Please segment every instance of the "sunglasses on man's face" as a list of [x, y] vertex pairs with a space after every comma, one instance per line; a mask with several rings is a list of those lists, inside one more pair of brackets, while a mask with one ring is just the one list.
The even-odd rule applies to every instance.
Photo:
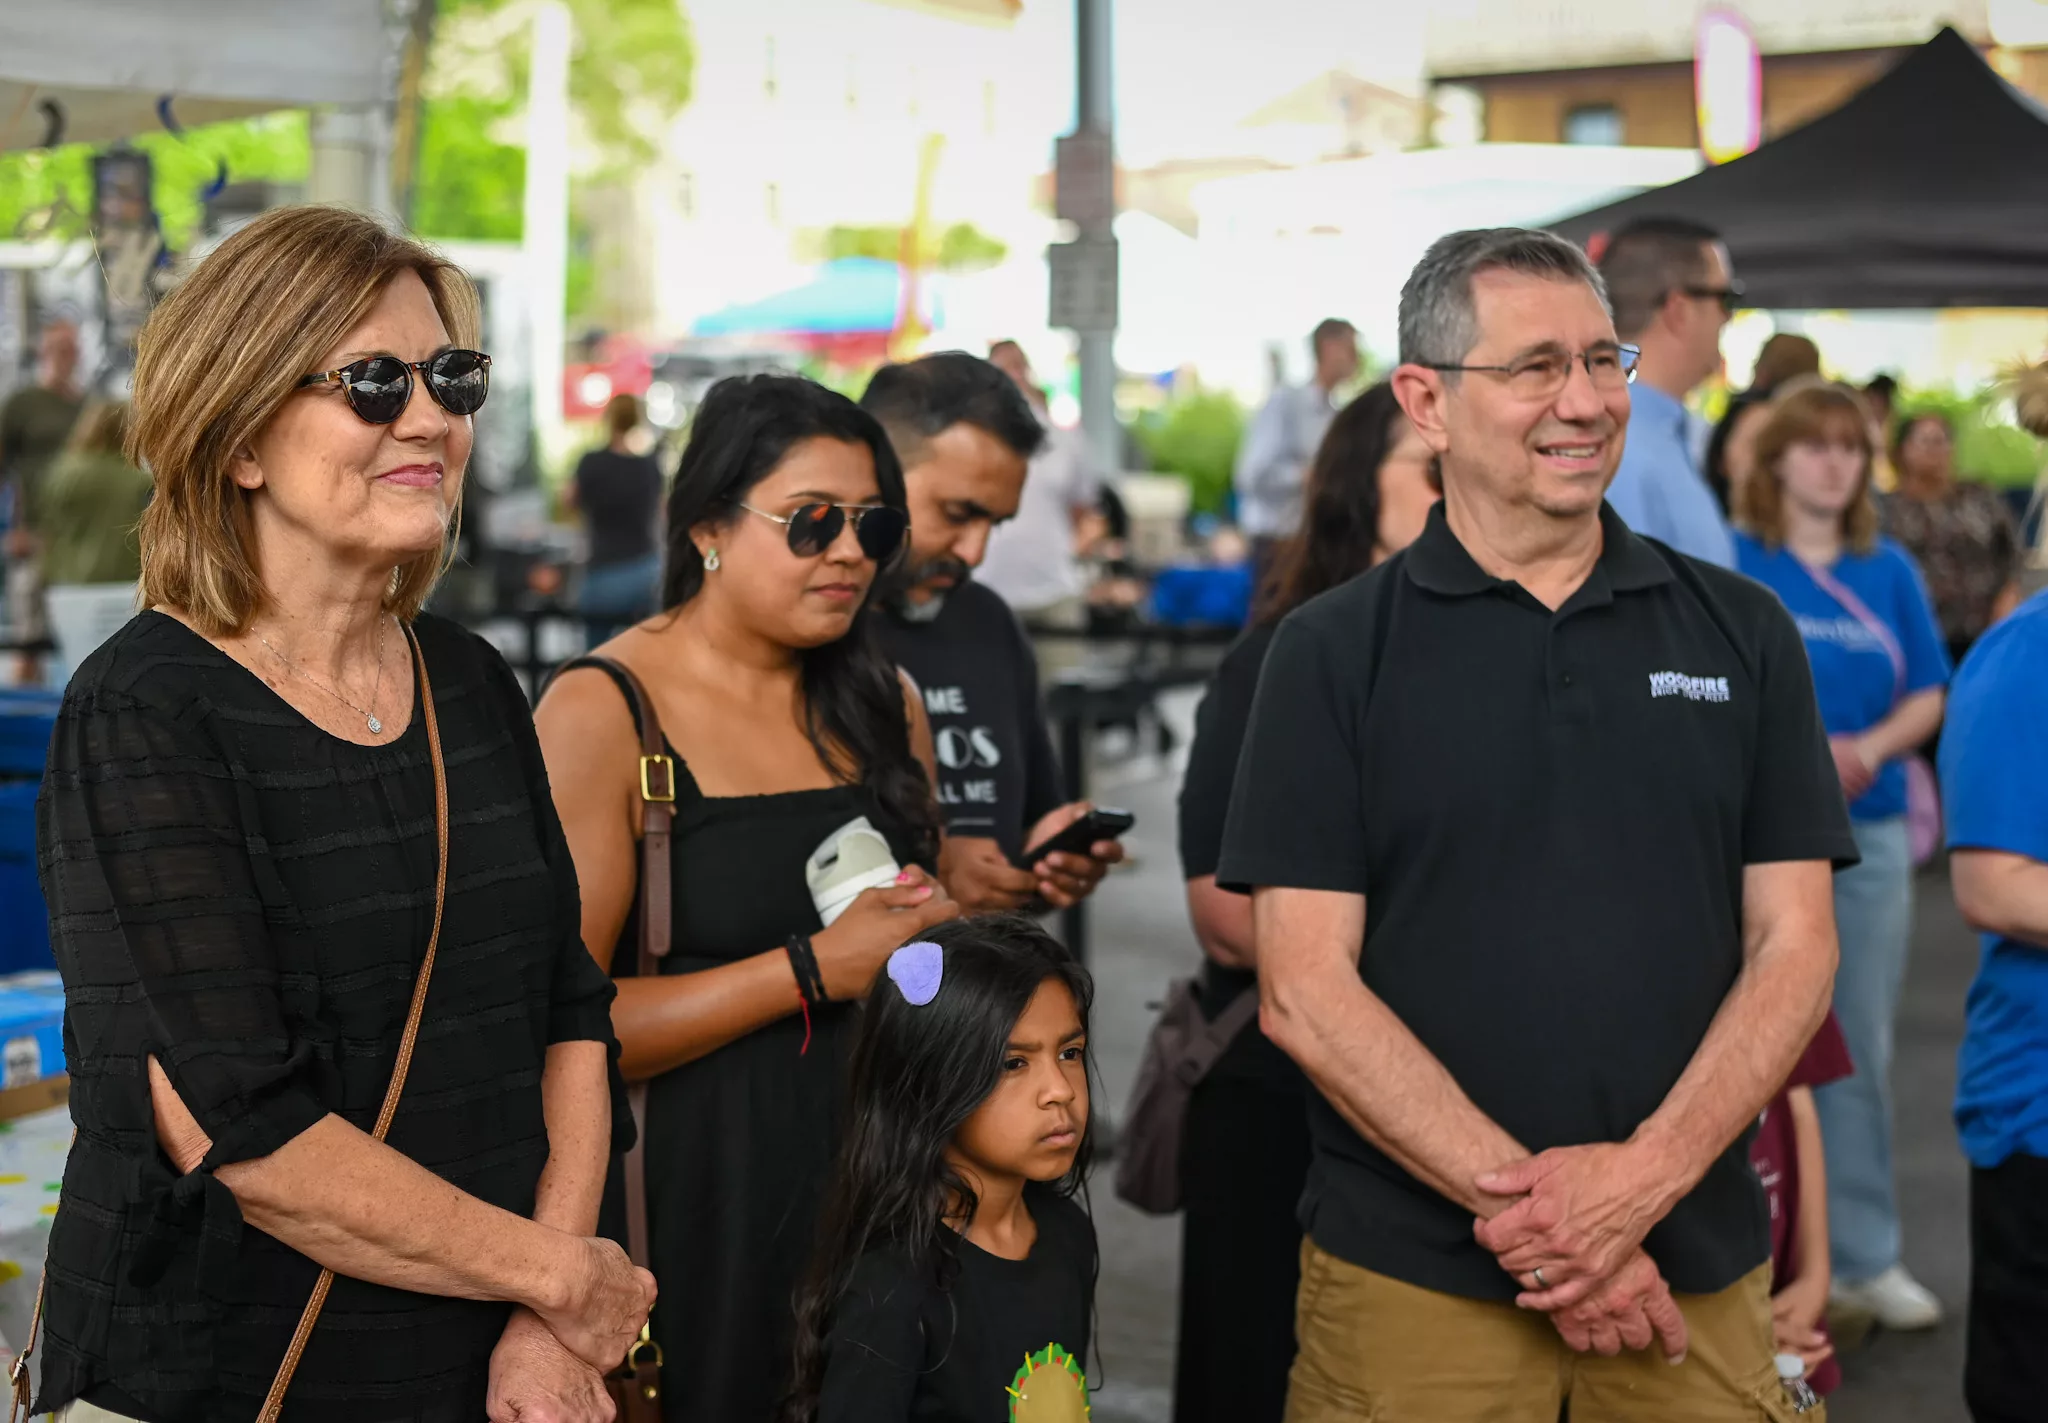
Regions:
[[484, 404], [489, 388], [490, 356], [473, 350], [451, 349], [419, 362], [406, 362], [394, 356], [371, 356], [330, 371], [305, 376], [298, 385], [301, 389], [319, 385], [339, 384], [352, 411], [367, 423], [382, 425], [396, 422], [407, 407], [413, 391], [413, 372], [421, 372], [429, 395], [451, 415], [472, 415]]
[[1709, 287], [1701, 285], [1688, 285], [1681, 288], [1685, 295], [1702, 300], [1710, 300], [1719, 304], [1726, 315], [1732, 315], [1743, 307], [1744, 289], [1740, 282], [1732, 282], [1726, 287]]
[[859, 546], [866, 557], [880, 565], [899, 550], [908, 527], [908, 516], [905, 510], [887, 505], [845, 505], [821, 501], [800, 506], [787, 515], [777, 515], [742, 502], [741, 509], [786, 526], [788, 546], [794, 555], [805, 558], [818, 556], [833, 545], [851, 518]]

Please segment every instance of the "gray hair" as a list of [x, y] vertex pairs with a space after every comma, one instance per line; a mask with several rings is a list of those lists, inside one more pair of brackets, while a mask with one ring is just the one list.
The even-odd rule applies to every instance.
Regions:
[[1479, 333], [1472, 288], [1473, 279], [1482, 272], [1499, 269], [1558, 280], [1585, 282], [1607, 308], [1608, 298], [1602, 278], [1585, 253], [1568, 240], [1547, 231], [1507, 227], [1453, 231], [1432, 244], [1402, 286], [1398, 316], [1399, 360], [1406, 364], [1454, 364], [1478, 343]]

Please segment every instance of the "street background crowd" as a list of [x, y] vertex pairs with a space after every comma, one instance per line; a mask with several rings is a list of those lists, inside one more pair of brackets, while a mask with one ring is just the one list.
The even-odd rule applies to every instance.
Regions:
[[[314, 1261], [335, 1266], [337, 1308], [318, 1327], [349, 1341], [371, 1301], [422, 1300], [427, 1342], [460, 1338], [496, 1417], [523, 1387], [577, 1418], [624, 1341], [638, 1281], [617, 1241], [659, 1284], [667, 1417], [975, 1418], [990, 1380], [1064, 1396], [1084, 1376], [1101, 1420], [1349, 1417], [1455, 1342], [1477, 1409], [1556, 1367], [1556, 1395], [1528, 1394], [1529, 1417], [1604, 1417], [1631, 1362], [1693, 1351], [1672, 1409], [1706, 1369], [1754, 1384], [1745, 1289], [1769, 1299], [1772, 1406], [1824, 1396], [1838, 1418], [2045, 1418], [2041, 306], [1983, 285], [1981, 298], [1871, 299], [1912, 318], [1843, 316], [1831, 295], [1800, 303], [1747, 209], [1720, 218], [1711, 182], [1771, 159], [1915, 72], [2021, 104], [2048, 51], [1988, 25], [1900, 35], [1881, 65], [1718, 89], [1702, 60], [1697, 129], [1640, 143], [1655, 110], [1601, 101], [1560, 109], [1560, 148], [1605, 155], [1598, 173], [1531, 146], [1534, 199], [1502, 178], [1477, 207], [1443, 196], [1461, 173], [1376, 187], [1386, 160], [1465, 161], [1527, 123], [1434, 13], [1397, 24], [1434, 58], [1427, 103], [1339, 69], [1289, 93], [1255, 127], [1290, 126], [1311, 162], [1172, 160], [1110, 181], [1108, 5], [1070, 18], [1078, 144], [1101, 140], [1105, 211], [1066, 152], [1009, 242], [1111, 237], [1114, 300], [1072, 284], [1016, 301], [1017, 259], [971, 221], [1017, 124], [993, 79], [964, 165], [948, 128], [910, 168], [908, 221], [789, 228], [770, 178], [771, 245], [695, 220], [729, 176], [696, 156], [703, 124], [739, 122], [735, 48], [768, 24], [764, 101], [832, 89], [856, 139], [871, 92], [778, 52], [775, 17], [710, 4], [415, 5], [393, 39], [417, 76], [365, 111], [410, 117], [409, 228], [440, 252], [379, 246], [337, 215], [257, 219], [336, 182], [332, 108], [298, 120], [316, 177], [298, 185], [275, 116], [188, 134], [169, 117], [69, 150], [0, 130], [0, 708], [56, 729], [0, 784], [0, 969], [62, 969], [73, 992], [72, 1118], [93, 1129], [66, 1176], [49, 1276], [55, 1293], [40, 1367], [72, 1418], [203, 1416], [210, 1396], [259, 1399], [284, 1348], [272, 1324], [220, 1336], [234, 1362], [199, 1378], [162, 1367], [219, 1281], [183, 1251], [237, 1209], [275, 1257], [261, 1310], [296, 1312]], [[195, 715], [316, 812], [234, 804], [169, 775], [169, 796], [237, 842], [248, 822], [291, 815], [247, 892], [291, 905], [290, 951], [353, 984], [377, 965], [345, 960], [335, 925], [398, 940], [454, 914], [455, 957], [434, 983], [466, 1010], [534, 1026], [430, 1064], [410, 1090], [478, 1092], [516, 1065], [524, 1156], [494, 1159], [475, 1121], [398, 1118], [397, 1152], [367, 1138], [385, 1080], [374, 1072], [291, 1089], [214, 1072], [206, 1035], [274, 1036], [275, 999], [212, 985], [163, 1027], [83, 1005], [80, 984], [131, 971], [90, 915], [146, 917], [178, 824], [106, 797], [92, 769], [190, 757]], [[1653, 711], [1731, 702], [1758, 719], [1741, 750], [1645, 740], [1643, 781], [1729, 820], [1722, 842], [1669, 845], [1632, 820], [1624, 796], [1575, 843], [1701, 982], [1648, 1008], [1622, 942], [1446, 1024], [1463, 979], [1401, 961], [1375, 935], [1482, 944], [1517, 934], [1528, 904], [1570, 920], [1580, 868], [1517, 849], [1586, 808], [1514, 772], [1555, 755], [1560, 775], [1603, 786], [1635, 751], [1553, 740], [1482, 773], [1443, 710], [1390, 730], [1372, 680], [1392, 676], [1420, 708], [1439, 666], [1562, 668], [1541, 704], [1498, 692], [1495, 710], [1524, 733], [1604, 717], [1593, 632], [1645, 597], [1723, 629], [1740, 671], [1711, 639], [1654, 644]], [[574, 139], [528, 130], [523, 246], [458, 210], [491, 104], [463, 87], [480, 67], [533, 65], [553, 46]], [[1578, 499], [1604, 468], [1606, 509], [1542, 505], [1594, 532], [1583, 585], [1488, 560], [1473, 511], [1552, 497], [1489, 484], [1524, 443]], [[1639, 1221], [1561, 1245], [1575, 1143], [1664, 1134], [1708, 1143], [1627, 1176]], [[1179, 1121], [1166, 1202], [1115, 1177], [1159, 1109], [1146, 1095], [1155, 1022], [1214, 1038]], [[438, 1239], [440, 1275], [392, 1263], [428, 1247], [363, 1225], [323, 1247], [319, 1206], [285, 1202], [321, 1173], [379, 1193], [459, 1187], [416, 1222]], [[421, 453], [415, 486], [463, 490], [447, 526], [313, 491], [319, 461], [286, 458], [277, 420], [343, 470]], [[677, 145], [663, 202], [690, 205], [665, 283], [620, 235], [658, 109]], [[956, 18], [849, 4], [941, 72], [933, 110], [984, 65], [1016, 62]], [[1344, 243], [1199, 258], [1125, 219], [1237, 234], [1246, 204], [1294, 205]], [[1760, 903], [1833, 923], [1831, 984], [1751, 963]], [[400, 1398], [427, 1375], [423, 1352], [338, 1369], [318, 1348], [294, 1397], [352, 1413], [351, 1389]], [[1364, 936], [1366, 1007], [1303, 1009], [1328, 966], [1263, 947]], [[1422, 807], [1473, 834], [1498, 816], [1488, 881], [1445, 897]], [[1597, 1113], [1529, 1106], [1507, 1045], [1557, 1052], [1559, 1082], [1609, 1074]], [[527, 1217], [526, 1248], [577, 1284], [573, 1301], [454, 1257]], [[1604, 316], [1550, 313], [1510, 342], [1489, 280], [1595, 294]], [[121, 1250], [153, 1259], [112, 1343], [80, 1289]], [[1389, 1123], [1412, 1060], [1363, 1060], [1339, 1043], [1411, 1029], [1426, 1152]], [[250, 253], [358, 266], [355, 305], [311, 277], [263, 287]], [[436, 780], [511, 829], [435, 850]], [[1698, 17], [1700, 54], [1739, 35], [1811, 61], [1759, 17]], [[1310, 630], [1374, 628], [1374, 658], [1353, 684]], [[1031, 1114], [956, 1056], [1016, 1048]], [[1783, 1070], [1734, 1087], [1718, 1012], [1741, 1005], [1751, 1061]], [[1416, 642], [1421, 614], [1388, 588], [1461, 603], [1472, 616]], [[1350, 228], [1364, 164], [1398, 242]], [[1044, 56], [1044, 7], [997, 3], [1000, 26]], [[107, 1076], [95, 1043], [147, 1043], [153, 1075]], [[506, 952], [525, 996], [492, 997], [471, 952]], [[171, 190], [192, 152], [219, 153], [199, 204]], [[332, 898], [378, 875], [412, 886], [403, 905]], [[397, 1041], [399, 998], [336, 1028]], [[92, 1212], [156, 1211], [149, 1231], [88, 1233]], [[1795, 863], [1833, 862], [1824, 889], [1755, 877]], [[444, 705], [431, 759], [404, 688]], [[217, 897], [248, 887], [247, 870], [209, 864], [195, 881]], [[608, 1120], [613, 1149], [565, 1133], [565, 1112]], [[1335, 794], [1368, 768], [1396, 811]], [[698, 84], [667, 93], [649, 76], [696, 55]], [[1695, 1070], [1744, 1121], [1687, 1104]], [[521, 893], [493, 900], [475, 876], [520, 866]], [[1523, 886], [1490, 924], [1470, 910], [1504, 882]], [[140, 241], [150, 276], [132, 291], [116, 258]], [[1556, 615], [1547, 652], [1508, 613]], [[923, 1374], [915, 1341], [965, 1329]], [[122, 1150], [143, 1150], [156, 1174], [128, 1183]], [[195, 965], [142, 955], [145, 982]]]

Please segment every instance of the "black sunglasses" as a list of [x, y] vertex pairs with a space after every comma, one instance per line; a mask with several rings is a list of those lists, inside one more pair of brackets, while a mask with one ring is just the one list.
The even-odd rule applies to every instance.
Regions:
[[787, 543], [794, 556], [818, 557], [836, 541], [850, 517], [853, 523], [857, 540], [864, 555], [880, 565], [898, 552], [908, 528], [908, 514], [902, 509], [885, 505], [843, 505], [823, 501], [802, 505], [786, 516], [770, 513], [742, 502], [740, 508], [787, 527]]
[[319, 385], [340, 384], [351, 409], [360, 419], [373, 424], [391, 424], [398, 420], [408, 405], [413, 389], [413, 371], [422, 372], [429, 395], [448, 413], [459, 416], [473, 415], [484, 403], [488, 393], [491, 357], [473, 350], [449, 349], [420, 362], [406, 362], [394, 356], [374, 356], [358, 360], [335, 370], [308, 375], [298, 383], [301, 389]]
[[1735, 282], [1720, 288], [1690, 285], [1679, 288], [1687, 296], [1718, 301], [1725, 313], [1731, 315], [1743, 306], [1744, 288], [1741, 283]]

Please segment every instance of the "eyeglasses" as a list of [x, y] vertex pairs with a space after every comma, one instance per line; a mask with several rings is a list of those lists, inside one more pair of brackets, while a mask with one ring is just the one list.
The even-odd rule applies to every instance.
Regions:
[[352, 411], [367, 423], [382, 425], [397, 422], [409, 403], [413, 389], [413, 371], [421, 372], [430, 396], [449, 413], [460, 417], [476, 413], [488, 395], [491, 357], [473, 350], [452, 349], [418, 362], [406, 362], [394, 356], [375, 356], [358, 360], [335, 370], [308, 375], [299, 382], [299, 389], [320, 385], [339, 384]]
[[770, 513], [742, 502], [740, 508], [786, 527], [788, 546], [794, 555], [805, 558], [819, 556], [836, 541], [850, 518], [863, 555], [879, 564], [885, 562], [899, 550], [908, 528], [908, 514], [902, 509], [886, 505], [846, 505], [824, 502], [802, 505], [787, 516]]
[[1719, 288], [1693, 285], [1682, 286], [1680, 290], [1686, 295], [1694, 298], [1718, 301], [1725, 314], [1733, 315], [1742, 306], [1745, 290], [1741, 282], [1731, 282], [1728, 286]]
[[1573, 365], [1582, 362], [1595, 389], [1618, 390], [1633, 382], [1641, 350], [1632, 345], [1605, 345], [1575, 354], [1556, 350], [1536, 353], [1510, 364], [1417, 363], [1439, 372], [1480, 372], [1504, 375], [1510, 393], [1521, 399], [1535, 400], [1553, 397], [1568, 385]]

